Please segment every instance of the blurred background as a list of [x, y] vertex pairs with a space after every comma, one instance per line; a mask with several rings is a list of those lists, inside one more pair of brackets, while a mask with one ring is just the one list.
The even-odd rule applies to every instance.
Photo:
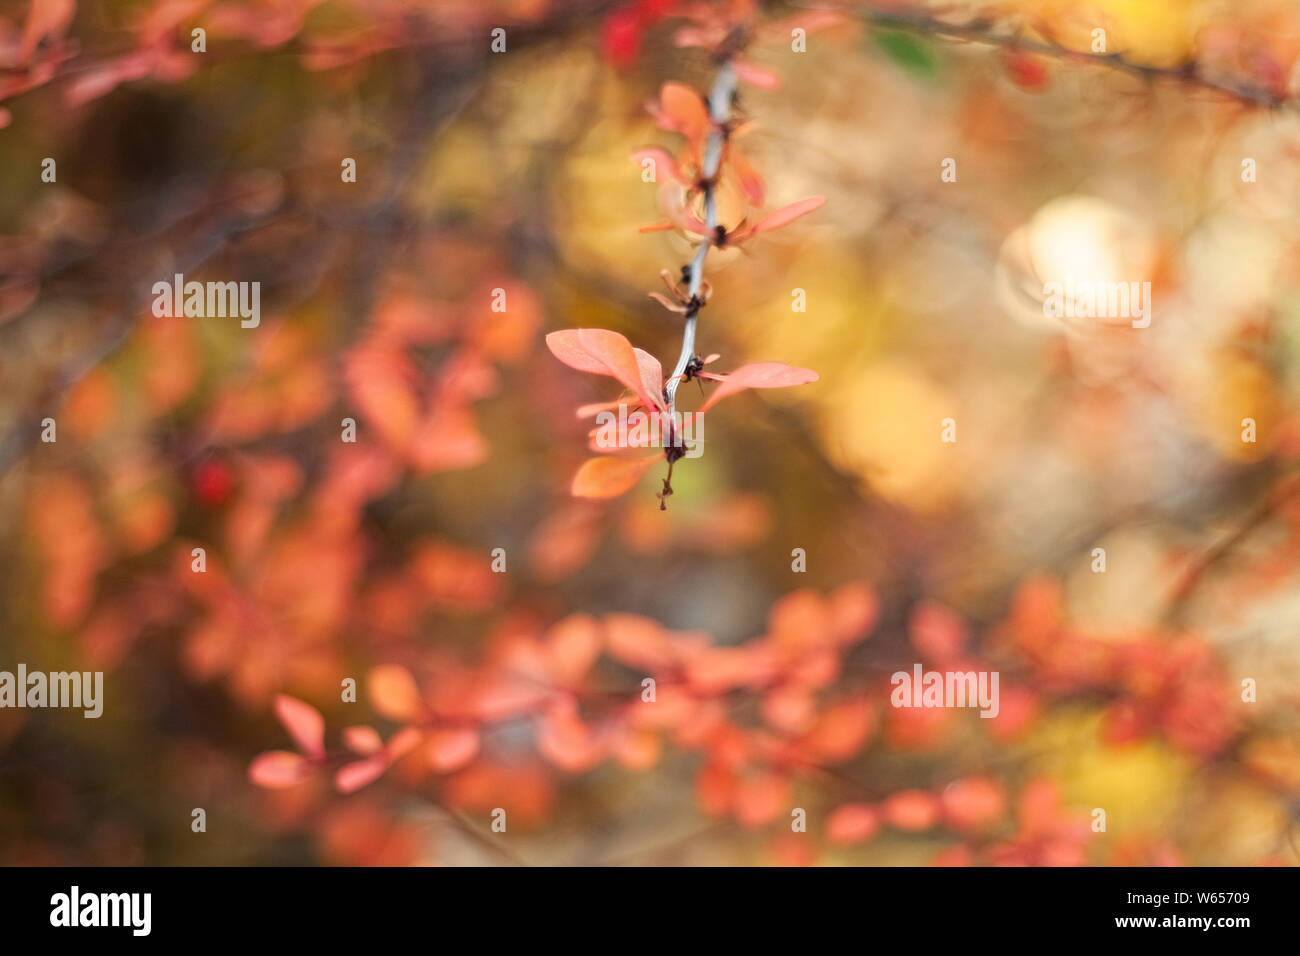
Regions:
[[[1300, 786], [1300, 406], [1300, 122], [1300, 10], [1285, 0], [833, 4], [403, 0], [42, 0], [0, 6], [0, 671], [103, 670], [105, 711], [0, 709], [0, 862], [7, 864], [1296, 864]], [[646, 296], [692, 256], [683, 236], [637, 231], [660, 215], [633, 150], [681, 144], [645, 110], [668, 80], [708, 90], [716, 67], [707, 50], [680, 44], [686, 16], [747, 25], [746, 61], [780, 78], [775, 88], [741, 86], [745, 155], [766, 181], [768, 207], [823, 194], [827, 205], [768, 237], [711, 255], [696, 347], [726, 369], [772, 359], [817, 370], [817, 384], [734, 397], [710, 415], [704, 456], [677, 463], [666, 511], [659, 508], [660, 466], [622, 498], [572, 498], [570, 478], [589, 453], [576, 406], [616, 398], [617, 385], [561, 365], [543, 345], [555, 328], [608, 327], [672, 366], [683, 325]], [[915, 665], [1000, 672], [1000, 715], [889, 707], [889, 675]], [[153, 315], [151, 284], [173, 277], [261, 283], [261, 321]], [[1044, 316], [1044, 284], [1063, 280], [1151, 283], [1151, 323]]]

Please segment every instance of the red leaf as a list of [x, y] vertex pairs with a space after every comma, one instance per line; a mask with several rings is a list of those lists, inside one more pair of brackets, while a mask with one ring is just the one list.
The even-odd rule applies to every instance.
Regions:
[[369, 784], [382, 775], [389, 765], [389, 761], [384, 756], [374, 756], [366, 759], [347, 764], [338, 771], [335, 777], [336, 788], [342, 793], [351, 793]]
[[639, 348], [634, 348], [635, 355], [642, 384], [646, 392], [658, 399], [663, 387], [663, 370], [660, 361], [652, 355]]
[[1041, 58], [1021, 51], [1010, 50], [1003, 53], [1003, 60], [1007, 74], [1013, 83], [1027, 90], [1040, 90], [1048, 86], [1050, 77], [1045, 61]]
[[629, 5], [607, 14], [602, 25], [601, 40], [602, 51], [606, 59], [618, 68], [626, 68], [635, 62], [640, 50], [642, 33], [644, 29], [640, 11], [635, 5]]
[[415, 727], [405, 727], [398, 731], [390, 740], [385, 749], [386, 755], [390, 763], [399, 759], [412, 751], [420, 742], [422, 735], [420, 730]]
[[75, 0], [34, 0], [31, 4], [21, 41], [18, 57], [18, 62], [24, 64], [29, 61], [36, 48], [43, 39], [51, 35], [62, 34], [70, 23], [75, 13]]
[[567, 329], [549, 333], [546, 337], [546, 343], [551, 352], [563, 363], [578, 370], [598, 374], [608, 374], [605, 364], [589, 354], [583, 346], [579, 337], [579, 329]]
[[561, 699], [554, 704], [541, 720], [538, 729], [538, 748], [540, 753], [555, 766], [570, 772], [581, 772], [594, 766], [601, 759], [601, 749], [590, 727], [581, 720], [577, 712], [577, 705], [570, 699]]
[[550, 628], [545, 636], [547, 664], [553, 678], [560, 686], [568, 687], [576, 686], [584, 679], [599, 656], [602, 648], [601, 634], [594, 620], [585, 614], [575, 614], [562, 619]]
[[635, 393], [647, 408], [661, 407], [657, 395], [662, 386], [661, 371], [659, 380], [651, 392], [647, 390], [643, 377], [641, 361], [628, 340], [619, 333], [603, 329], [578, 329], [553, 332], [546, 336], [548, 348], [564, 363], [580, 370], [613, 377]]
[[705, 812], [715, 816], [720, 816], [728, 812], [734, 804], [736, 799], [737, 783], [734, 772], [729, 768], [719, 763], [709, 763], [702, 768], [696, 778], [695, 787], [698, 800]]
[[652, 391], [647, 391], [643, 377], [641, 361], [627, 339], [618, 333], [604, 329], [579, 329], [578, 334], [579, 342], [588, 354], [605, 366], [605, 373], [615, 378], [639, 396], [649, 409], [660, 405], [656, 393], [662, 388], [662, 374], [661, 370]]
[[742, 59], [737, 58], [732, 60], [732, 67], [738, 79], [749, 84], [764, 90], [774, 90], [780, 88], [780, 78], [775, 73], [750, 63]]
[[811, 370], [776, 362], [747, 364], [729, 374], [702, 405], [698, 412], [704, 412], [729, 395], [749, 388], [776, 388], [800, 385], [818, 381], [819, 375]]
[[303, 753], [312, 758], [319, 759], [324, 757], [324, 720], [320, 712], [310, 705], [290, 696], [281, 694], [276, 696], [275, 709], [277, 716]]
[[915, 608], [909, 618], [909, 629], [912, 642], [919, 652], [929, 660], [942, 665], [960, 656], [964, 651], [967, 635], [964, 622], [944, 606], [935, 601], [925, 601]]

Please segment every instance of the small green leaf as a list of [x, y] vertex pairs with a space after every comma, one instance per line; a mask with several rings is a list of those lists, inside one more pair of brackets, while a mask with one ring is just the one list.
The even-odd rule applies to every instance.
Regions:
[[872, 34], [876, 46], [892, 60], [904, 69], [915, 74], [929, 78], [937, 74], [939, 66], [938, 60], [930, 43], [923, 39], [908, 33], [891, 30], [875, 30]]

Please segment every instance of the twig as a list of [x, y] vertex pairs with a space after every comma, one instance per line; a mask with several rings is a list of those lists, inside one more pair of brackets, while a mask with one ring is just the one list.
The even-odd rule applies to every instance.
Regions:
[[1165, 615], [1166, 620], [1175, 621], [1183, 606], [1210, 569], [1221, 561], [1286, 503], [1300, 492], [1300, 475], [1290, 474], [1280, 480], [1228, 535], [1202, 553], [1184, 572], [1171, 590]]
[[701, 179], [705, 204], [705, 223], [707, 231], [690, 264], [688, 292], [692, 305], [687, 312], [681, 351], [672, 375], [664, 389], [669, 413], [674, 412], [676, 392], [695, 353], [695, 339], [703, 280], [703, 266], [718, 226], [715, 194], [716, 178], [727, 141], [731, 102], [736, 88], [736, 75], [729, 62], [724, 61], [718, 71], [709, 98], [709, 112], [715, 128], [707, 136]]
[[1122, 52], [1104, 53], [1073, 49], [1052, 41], [1030, 38], [1001, 26], [993, 17], [979, 16], [963, 23], [955, 23], [924, 12], [906, 12], [878, 9], [866, 4], [833, 7], [879, 27], [993, 46], [1010, 51], [1026, 52], [1041, 56], [1089, 64], [1124, 73], [1150, 81], [1161, 80], [1177, 81], [1229, 96], [1250, 104], [1271, 109], [1295, 107], [1297, 101], [1269, 87], [1232, 77], [1217, 79], [1206, 75], [1201, 64], [1194, 60], [1187, 60], [1172, 66], [1158, 66], [1134, 60]]
[[532, 865], [503, 842], [487, 835], [461, 810], [440, 799], [434, 798], [431, 802], [448, 817], [458, 830], [480, 846], [516, 866], [527, 867]]

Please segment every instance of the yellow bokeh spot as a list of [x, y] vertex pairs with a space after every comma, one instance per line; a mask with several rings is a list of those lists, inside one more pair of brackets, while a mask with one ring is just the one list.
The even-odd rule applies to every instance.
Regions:
[[1188, 761], [1158, 739], [1151, 738], [1120, 745], [1107, 744], [1102, 736], [1103, 718], [1101, 711], [1075, 711], [1046, 721], [1033, 735], [1029, 748], [1050, 754], [1042, 760], [1042, 768], [1061, 783], [1063, 803], [1072, 810], [1090, 812], [1096, 807], [1106, 811], [1106, 833], [1162, 833], [1175, 823], [1189, 771]]
[[941, 441], [943, 420], [956, 417], [956, 406], [951, 396], [917, 367], [900, 361], [882, 361], [868, 367], [856, 377], [842, 381], [828, 398], [823, 424], [825, 444], [838, 464], [865, 476], [879, 495], [921, 510], [938, 507], [951, 497], [960, 474], [958, 444]]
[[1261, 459], [1269, 453], [1274, 443], [1280, 411], [1276, 387], [1271, 374], [1261, 363], [1231, 350], [1222, 349], [1213, 352], [1190, 373], [1185, 386], [1185, 394], [1194, 426], [1206, 441], [1223, 457], [1236, 461], [1249, 462]]

